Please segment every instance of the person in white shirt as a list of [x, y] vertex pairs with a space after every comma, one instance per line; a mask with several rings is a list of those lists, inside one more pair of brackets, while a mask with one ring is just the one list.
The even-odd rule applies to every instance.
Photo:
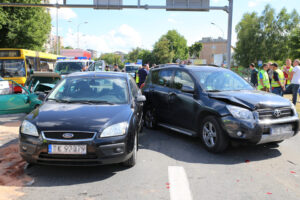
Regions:
[[296, 59], [293, 63], [294, 68], [292, 72], [290, 77], [291, 83], [286, 89], [285, 93], [283, 94], [292, 94], [293, 96], [293, 104], [296, 105], [297, 100], [297, 96], [300, 84], [300, 60], [298, 59]]

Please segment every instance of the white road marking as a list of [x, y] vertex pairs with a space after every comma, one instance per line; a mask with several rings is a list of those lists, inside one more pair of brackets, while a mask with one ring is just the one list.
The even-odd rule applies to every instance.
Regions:
[[189, 184], [184, 168], [179, 166], [169, 166], [168, 169], [169, 184], [170, 188], [169, 187], [170, 195], [170, 200], [191, 200], [193, 199], [192, 196], [190, 189]]

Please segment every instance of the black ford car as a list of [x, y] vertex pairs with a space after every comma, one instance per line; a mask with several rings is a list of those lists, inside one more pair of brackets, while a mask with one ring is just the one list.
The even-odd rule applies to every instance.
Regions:
[[122, 163], [128, 166], [132, 166], [136, 163], [136, 159], [138, 144], [138, 133], [142, 126], [143, 102], [146, 100], [137, 87], [134, 80], [128, 75], [124, 73], [92, 72], [82, 72], [72, 74], [63, 79], [44, 100], [44, 103], [27, 116], [20, 127], [20, 152], [22, 157], [29, 163], [62, 165], [96, 165], [103, 164]]
[[221, 152], [225, 150], [231, 140], [256, 144], [275, 142], [278, 143], [297, 134], [299, 127], [299, 119], [295, 108], [290, 101], [277, 95], [264, 92], [256, 91], [249, 83], [232, 71], [214, 66], [189, 66], [168, 64], [151, 70], [148, 76], [144, 87], [143, 92], [147, 99], [144, 109], [145, 125], [151, 129], [158, 125], [185, 134], [192, 136], [200, 137], [208, 151], [215, 152]]

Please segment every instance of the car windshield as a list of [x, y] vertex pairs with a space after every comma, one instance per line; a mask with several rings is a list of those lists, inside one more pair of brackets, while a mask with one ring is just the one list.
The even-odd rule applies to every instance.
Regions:
[[227, 70], [223, 70], [225, 71], [195, 71], [194, 74], [197, 78], [200, 84], [203, 89], [209, 92], [227, 91], [248, 90], [253, 90], [253, 87], [246, 81], [234, 72]]
[[48, 100], [53, 100], [65, 102], [70, 103], [75, 103], [79, 102], [86, 103], [122, 104], [128, 103], [128, 89], [126, 80], [123, 78], [85, 78], [79, 77], [77, 78], [71, 77], [65, 79], [61, 82], [59, 84], [53, 91], [49, 96]]
[[129, 73], [134, 73], [138, 70], [138, 66], [126, 66], [125, 69], [126, 72]]
[[12, 77], [26, 77], [25, 64], [24, 60], [20, 59], [9, 59], [7, 60], [0, 60], [0, 76], [5, 78]]
[[78, 72], [82, 71], [83, 66], [84, 68], [85, 63], [83, 62], [59, 62], [57, 63], [56, 64], [55, 70], [57, 73], [64, 74], [69, 74], [74, 72]]

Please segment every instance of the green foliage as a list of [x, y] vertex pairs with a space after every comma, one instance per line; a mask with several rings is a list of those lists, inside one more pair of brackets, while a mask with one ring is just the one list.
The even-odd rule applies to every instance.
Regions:
[[268, 4], [263, 11], [261, 16], [254, 12], [252, 13], [246, 13], [236, 27], [237, 37], [238, 40], [236, 45], [235, 54], [235, 58], [238, 64], [248, 68], [249, 63], [257, 63], [258, 60], [262, 60], [264, 62], [271, 60], [284, 60], [289, 57], [291, 52], [291, 48], [289, 44], [289, 37], [294, 27], [298, 27], [300, 20], [299, 14], [295, 10], [290, 13], [284, 8], [277, 14], [273, 8]]
[[189, 53], [191, 57], [195, 57], [198, 58], [200, 57], [200, 53], [202, 49], [203, 46], [202, 43], [198, 42], [196, 42], [190, 47], [189, 48]]
[[156, 60], [156, 63], [176, 62], [177, 59], [184, 60], [188, 59], [188, 48], [186, 39], [182, 36], [175, 30], [169, 30], [166, 35], [161, 36], [161, 37], [158, 42], [154, 45], [153, 53]]
[[294, 59], [298, 58], [299, 60], [300, 56], [300, 27], [296, 27], [292, 32], [289, 38], [290, 54], [291, 58]]
[[[45, 43], [51, 30], [51, 19], [50, 14], [46, 12], [45, 8], [22, 8], [8, 7], [0, 8], [0, 46], [3, 48], [24, 48], [34, 50], [42, 50]], [[31, 3], [36, 4], [41, 3], [41, 0], [2, 0], [1, 3]]]
[[100, 60], [104, 60], [108, 65], [115, 65], [113, 64], [123, 65], [121, 58], [121, 57], [122, 56], [111, 53], [105, 53], [107, 54], [103, 54], [100, 56]]
[[170, 46], [170, 41], [164, 36], [160, 38], [158, 42], [156, 42], [154, 46], [153, 52], [154, 58], [155, 56], [156, 63], [160, 64], [169, 63], [174, 59], [174, 51], [170, 51], [171, 45]]

